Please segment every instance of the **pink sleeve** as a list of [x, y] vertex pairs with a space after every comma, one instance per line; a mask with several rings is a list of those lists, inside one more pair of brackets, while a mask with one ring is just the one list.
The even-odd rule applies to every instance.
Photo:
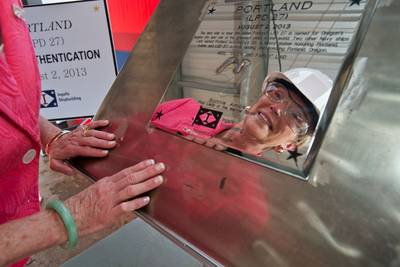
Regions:
[[[198, 102], [190, 98], [185, 98], [183, 99], [178, 99], [169, 101], [162, 103], [158, 106], [153, 114], [151, 121], [153, 126], [171, 133], [183, 135], [183, 136], [192, 135], [196, 137], [207, 139], [212, 137], [221, 132], [232, 127], [232, 124], [227, 124], [222, 121], [222, 112], [212, 110], [203, 108]], [[209, 115], [207, 119], [210, 117], [210, 123], [202, 123], [203, 116], [205, 117], [207, 113], [205, 111], [209, 111]], [[201, 113], [205, 112], [205, 114]]]

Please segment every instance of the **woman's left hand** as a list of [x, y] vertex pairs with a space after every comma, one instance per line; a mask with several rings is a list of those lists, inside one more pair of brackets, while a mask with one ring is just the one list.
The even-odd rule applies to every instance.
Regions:
[[74, 175], [74, 169], [68, 165], [65, 161], [71, 158], [79, 156], [88, 157], [104, 157], [108, 155], [110, 149], [115, 148], [116, 143], [114, 134], [96, 130], [98, 128], [107, 126], [110, 122], [106, 120], [100, 120], [96, 121], [92, 121], [89, 125], [80, 126], [74, 130], [62, 136], [51, 144], [49, 148], [48, 155], [50, 162], [50, 169], [69, 175]]

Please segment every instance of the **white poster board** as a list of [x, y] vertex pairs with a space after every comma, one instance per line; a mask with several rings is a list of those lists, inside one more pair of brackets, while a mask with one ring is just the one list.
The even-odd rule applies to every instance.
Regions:
[[116, 77], [116, 67], [106, 6], [103, 0], [96, 0], [44, 5], [27, 7], [24, 16], [29, 28], [39, 66], [42, 84], [41, 115], [51, 120], [91, 116], [94, 115]]

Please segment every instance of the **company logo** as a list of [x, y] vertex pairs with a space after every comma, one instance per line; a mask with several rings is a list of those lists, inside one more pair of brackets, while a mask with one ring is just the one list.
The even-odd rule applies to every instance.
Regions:
[[205, 108], [201, 107], [198, 112], [193, 123], [194, 124], [203, 126], [214, 129], [216, 128], [221, 118], [223, 113], [218, 111]]
[[41, 103], [40, 107], [43, 108], [45, 108], [58, 107], [58, 103], [57, 101], [56, 94], [55, 90], [43, 90], [41, 94]]

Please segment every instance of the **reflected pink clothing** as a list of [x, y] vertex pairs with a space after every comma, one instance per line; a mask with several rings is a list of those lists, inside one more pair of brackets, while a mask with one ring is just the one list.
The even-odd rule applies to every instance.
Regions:
[[[211, 117], [207, 119], [209, 123], [215, 120], [219, 122], [211, 127], [203, 126], [205, 125], [196, 124], [195, 119], [202, 107], [198, 102], [190, 98], [184, 98], [168, 101], [160, 104], [152, 116], [151, 123], [156, 127], [171, 133], [186, 136], [190, 135], [206, 139], [210, 138], [230, 128], [235, 124], [225, 123], [222, 118], [216, 119], [211, 115]], [[206, 119], [206, 115], [204, 114], [204, 119]]]
[[[40, 207], [38, 197], [38, 163], [40, 148], [40, 138], [38, 121], [40, 100], [40, 78], [36, 60], [27, 27], [23, 19], [18, 17], [14, 13], [15, 7], [20, 7], [21, 3], [17, 0], [0, 0], [0, 28], [4, 48], [0, 55], [0, 186], [0, 224], [30, 215], [39, 211]], [[11, 266], [23, 266], [27, 260], [25, 259]]]

